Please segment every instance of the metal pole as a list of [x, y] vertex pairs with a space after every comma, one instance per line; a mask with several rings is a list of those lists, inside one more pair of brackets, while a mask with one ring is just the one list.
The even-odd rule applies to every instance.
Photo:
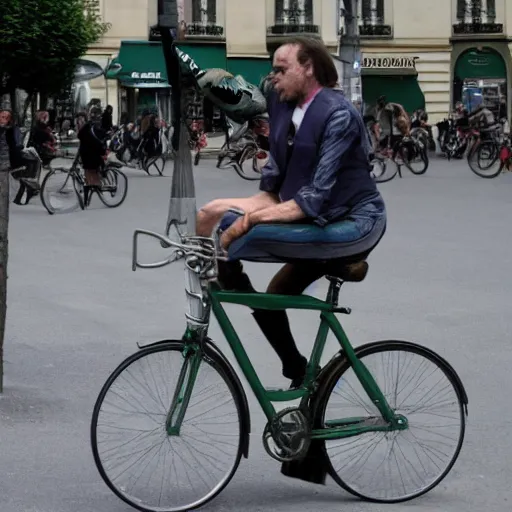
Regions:
[[191, 86], [182, 81], [180, 60], [174, 46], [179, 26], [177, 0], [158, 0], [159, 25], [168, 78], [172, 90], [173, 120], [174, 129], [171, 142], [175, 151], [172, 182], [168, 216], [165, 233], [169, 236], [173, 225], [179, 233], [195, 234], [196, 208], [195, 188], [188, 131], [185, 124], [188, 101], [187, 88]]
[[340, 40], [339, 57], [343, 67], [342, 86], [346, 97], [352, 101], [360, 98], [354, 97], [355, 93], [354, 85], [360, 74], [360, 70], [361, 56], [358, 17], [358, 8], [359, 0], [342, 0], [342, 12], [339, 14], [344, 16], [344, 30]]

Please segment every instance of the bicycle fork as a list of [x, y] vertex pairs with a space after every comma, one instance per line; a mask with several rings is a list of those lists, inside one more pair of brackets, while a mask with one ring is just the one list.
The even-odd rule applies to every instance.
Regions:
[[178, 379], [175, 392], [167, 414], [165, 425], [166, 431], [169, 436], [179, 436], [181, 427], [197, 377], [202, 357], [202, 352], [199, 345], [195, 344], [185, 346], [183, 353], [184, 361]]

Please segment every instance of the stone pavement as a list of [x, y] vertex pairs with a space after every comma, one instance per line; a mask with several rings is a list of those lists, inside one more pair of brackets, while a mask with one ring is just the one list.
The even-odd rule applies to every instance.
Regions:
[[[489, 181], [476, 177], [463, 162], [434, 161], [424, 177], [404, 172], [404, 178], [381, 185], [389, 213], [388, 232], [369, 260], [370, 272], [364, 283], [344, 285], [341, 302], [354, 308], [352, 315], [342, 320], [355, 345], [378, 339], [409, 339], [433, 348], [454, 365], [463, 380], [469, 396], [469, 414], [466, 441], [456, 466], [439, 488], [413, 502], [389, 507], [356, 501], [330, 481], [322, 488], [280, 476], [279, 465], [265, 454], [261, 444], [264, 416], [253, 407], [250, 459], [244, 460], [228, 488], [203, 510], [211, 511], [376, 512], [400, 510], [406, 512], [504, 512], [511, 507], [512, 413], [508, 405], [512, 383], [512, 322], [511, 318], [512, 266], [512, 173]], [[129, 196], [121, 208], [107, 211], [96, 200], [89, 211], [49, 217], [37, 201], [27, 207], [11, 207], [8, 316], [5, 350], [5, 393], [0, 399], [0, 512], [127, 512], [132, 510], [114, 496], [103, 483], [93, 463], [89, 439], [90, 417], [98, 392], [112, 370], [142, 342], [181, 336], [183, 329], [184, 296], [182, 266], [131, 272], [131, 237], [135, 227], [163, 231], [167, 214], [171, 168], [162, 179], [129, 169]], [[240, 180], [234, 172], [215, 169], [207, 159], [194, 171], [199, 204], [215, 197], [247, 195], [256, 191], [258, 185]], [[233, 306], [234, 321], [256, 366], [270, 387], [282, 383], [279, 365], [248, 314]], [[302, 350], [311, 346], [318, 315], [296, 311], [290, 316]], [[247, 269], [260, 289], [278, 266], [248, 263]], [[215, 323], [210, 334], [233, 359]], [[317, 297], [325, 295], [325, 279], [309, 290]], [[246, 387], [251, 406], [256, 402]], [[332, 340], [326, 350], [334, 351]]]

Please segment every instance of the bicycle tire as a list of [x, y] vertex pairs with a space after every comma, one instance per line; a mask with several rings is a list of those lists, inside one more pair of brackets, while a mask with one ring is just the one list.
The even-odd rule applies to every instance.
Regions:
[[[400, 144], [399, 149], [404, 164], [410, 172], [416, 175], [420, 175], [425, 174], [429, 166], [429, 158], [424, 146], [419, 143], [418, 141], [414, 140], [415, 149], [424, 166], [419, 170], [413, 169], [411, 161], [408, 156], [407, 147], [402, 143]], [[405, 149], [406, 151], [407, 158], [404, 157], [404, 153], [401, 149]]]
[[385, 183], [390, 181], [395, 178], [398, 173], [398, 166], [394, 166], [395, 169], [394, 172], [390, 171], [389, 173], [387, 172], [389, 168], [385, 159], [379, 159], [375, 158], [371, 163], [371, 165], [375, 165], [377, 162], [382, 171], [379, 175], [374, 175], [372, 170], [370, 173], [372, 177], [376, 183]]
[[[500, 161], [499, 149], [494, 141], [483, 141], [476, 146], [471, 154], [468, 154], [468, 164], [473, 173], [482, 178], [489, 179], [495, 178], [503, 171], [504, 163]], [[491, 154], [495, 156], [491, 159], [491, 163], [483, 167], [480, 166], [481, 158], [481, 153], [489, 147], [491, 147]], [[496, 164], [498, 164], [495, 170], [491, 170], [488, 174], [483, 172], [489, 170]]]
[[[112, 191], [104, 190], [98, 191], [98, 196], [103, 204], [109, 208], [116, 208], [122, 205], [127, 196], [128, 188], [128, 180], [125, 174], [115, 167], [107, 167], [104, 172], [106, 174], [104, 179], [108, 182], [108, 186], [116, 187], [113, 195]], [[121, 187], [121, 193], [115, 202], [114, 199], [120, 187]], [[113, 201], [108, 201], [109, 194]]]
[[[155, 355], [161, 365], [165, 358], [163, 352], [177, 352], [183, 362], [185, 343], [178, 340], [165, 340], [141, 349], [124, 360], [110, 375], [101, 390], [95, 404], [91, 421], [91, 445], [96, 466], [105, 483], [116, 496], [136, 509], [145, 512], [183, 512], [195, 509], [202, 506], [217, 496], [228, 484], [236, 472], [245, 448], [245, 444], [244, 419], [243, 391], [239, 382], [230, 370], [229, 364], [219, 352], [205, 344], [201, 365], [207, 365], [214, 370], [226, 385], [233, 400], [240, 426], [238, 430], [239, 442], [235, 446], [236, 450], [231, 466], [222, 480], [205, 495], [191, 503], [185, 503], [178, 506], [146, 505], [140, 498], [128, 496], [127, 492], [113, 483], [104, 466], [98, 444], [98, 425], [103, 403], [111, 387], [123, 373], [139, 360]], [[166, 489], [173, 485], [173, 481], [167, 480]], [[161, 416], [165, 419], [166, 414], [161, 415], [153, 413], [153, 417]], [[185, 415], [184, 425], [187, 420], [187, 415]], [[167, 440], [174, 438], [166, 436]]]
[[[41, 201], [44, 207], [50, 215], [57, 213], [69, 213], [79, 208], [83, 210], [85, 206], [83, 196], [77, 185], [76, 177], [70, 169], [62, 168], [53, 168], [45, 177], [41, 185], [40, 195]], [[65, 179], [65, 185], [68, 179], [71, 179], [76, 199], [76, 203], [73, 203], [69, 208], [57, 209], [52, 203], [50, 198], [51, 194], [49, 190], [49, 184], [52, 179], [58, 175], [58, 173], [65, 173], [69, 177]]]
[[416, 175], [421, 175], [425, 174], [428, 169], [429, 165], [429, 158], [427, 153], [424, 149], [420, 149], [420, 157], [423, 162], [424, 166], [421, 170], [414, 169], [411, 164], [409, 160], [405, 164], [410, 171], [412, 173]]
[[[325, 441], [322, 447], [329, 473], [339, 486], [351, 494], [367, 501], [381, 503], [397, 503], [411, 500], [428, 492], [437, 486], [450, 472], [460, 453], [464, 439], [466, 422], [465, 417], [467, 398], [461, 382], [457, 375], [447, 362], [434, 352], [421, 346], [410, 342], [389, 340], [369, 344], [356, 349], [357, 356], [364, 364], [368, 366], [364, 361], [365, 357], [384, 352], [406, 352], [417, 355], [433, 364], [446, 378], [450, 386], [457, 404], [456, 410], [460, 421], [459, 434], [454, 446], [452, 454], [444, 469], [426, 485], [419, 489], [406, 493], [403, 478], [404, 495], [388, 496], [384, 497], [372, 495], [356, 486], [362, 486], [361, 479], [357, 477], [360, 472], [351, 470], [348, 478], [353, 478], [353, 482], [347, 483], [347, 477], [342, 478], [336, 470], [327, 447], [329, 441]], [[352, 367], [348, 360], [344, 356], [336, 359], [330, 370], [322, 381], [318, 393], [317, 406], [315, 410], [315, 428], [322, 428], [325, 424], [325, 416], [330, 396], [337, 387], [346, 388], [353, 398], [355, 391], [354, 387], [341, 381], [344, 376]], [[383, 387], [381, 382], [380, 387], [392, 407], [394, 406], [388, 392], [397, 392], [398, 386]], [[372, 417], [370, 409], [377, 411], [375, 417], [381, 417], [375, 406], [365, 394], [368, 405], [368, 409], [363, 402], [367, 416]], [[393, 368], [399, 373], [396, 368], [383, 364], [389, 374], [393, 373]], [[393, 439], [393, 446], [402, 432], [394, 433], [398, 435]], [[376, 479], [379, 485], [384, 481], [381, 476]], [[404, 415], [414, 415], [414, 408]], [[413, 422], [408, 425], [412, 428], [420, 422]], [[403, 402], [394, 408], [399, 412]], [[364, 434], [358, 439], [368, 439], [363, 437], [369, 434]], [[358, 444], [358, 453], [363, 451]], [[424, 382], [416, 382], [418, 387]], [[422, 424], [423, 430], [427, 430], [426, 426]], [[356, 405], [362, 405], [355, 399]], [[378, 469], [385, 464], [381, 462]], [[353, 416], [348, 412], [348, 418]], [[373, 374], [378, 383], [379, 379]], [[398, 396], [395, 395], [395, 404]], [[404, 362], [404, 366], [409, 366]], [[373, 451], [377, 451], [376, 446]]]

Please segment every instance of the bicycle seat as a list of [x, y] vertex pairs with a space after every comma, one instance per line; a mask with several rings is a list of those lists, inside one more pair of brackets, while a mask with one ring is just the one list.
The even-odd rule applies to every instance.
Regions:
[[[358, 282], [363, 280], [368, 270], [367, 262], [358, 261], [364, 259], [361, 255], [368, 254], [376, 245], [384, 233], [386, 226], [385, 218], [379, 216], [375, 221], [355, 218], [332, 223], [324, 227], [313, 224], [298, 223], [282, 224], [260, 224], [255, 226], [246, 234], [233, 242], [228, 248], [228, 259], [258, 262], [289, 263], [308, 260], [326, 263], [328, 270], [327, 275], [340, 278], [346, 281]], [[230, 211], [225, 214], [219, 226], [220, 231], [227, 229], [240, 214]]]
[[326, 274], [326, 278], [338, 278], [346, 282], [360, 282], [364, 280], [367, 274], [369, 269], [369, 264], [364, 260], [351, 263], [341, 264], [335, 268], [329, 270], [328, 274]]

